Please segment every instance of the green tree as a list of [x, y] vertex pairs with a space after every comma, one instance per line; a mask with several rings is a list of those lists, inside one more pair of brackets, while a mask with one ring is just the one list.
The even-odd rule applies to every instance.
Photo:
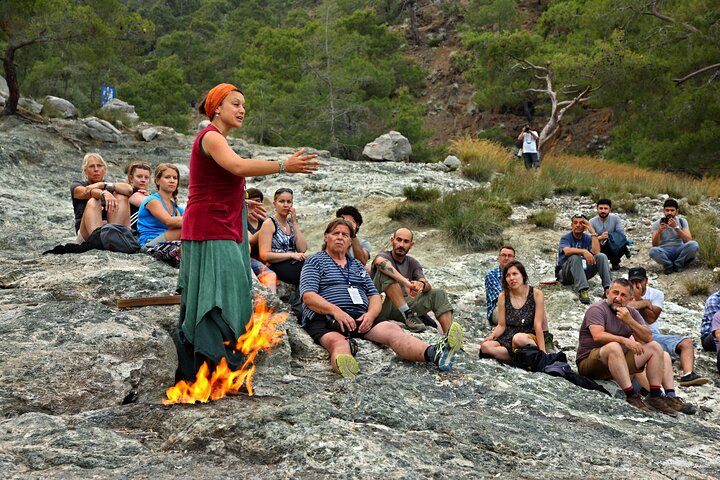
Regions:
[[3, 66], [9, 90], [9, 96], [2, 114], [15, 114], [20, 93], [16, 55], [21, 51], [42, 48], [36, 60], [45, 64], [36, 66], [36, 72], [47, 72], [50, 67], [57, 66], [50, 58], [50, 51], [61, 52], [64, 80], [66, 86], [73, 73], [84, 69], [64, 68], [73, 60], [82, 57], [86, 63], [96, 61], [95, 67], [102, 68], [96, 62], [100, 57], [107, 61], [120, 53], [117, 46], [129, 42], [139, 42], [152, 34], [153, 26], [138, 15], [129, 13], [118, 0], [105, 0], [89, 2], [65, 0], [38, 0], [30, 2], [0, 1], [0, 43], [4, 49]]

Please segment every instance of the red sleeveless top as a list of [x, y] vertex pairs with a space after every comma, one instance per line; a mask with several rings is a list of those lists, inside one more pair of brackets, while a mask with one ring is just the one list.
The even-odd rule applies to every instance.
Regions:
[[189, 169], [189, 188], [188, 201], [183, 218], [181, 239], [195, 241], [218, 240], [233, 240], [239, 243], [243, 240], [244, 223], [243, 218], [245, 179], [227, 171], [201, 150], [201, 140], [208, 131], [219, 131], [212, 123], [199, 133], [192, 148]]

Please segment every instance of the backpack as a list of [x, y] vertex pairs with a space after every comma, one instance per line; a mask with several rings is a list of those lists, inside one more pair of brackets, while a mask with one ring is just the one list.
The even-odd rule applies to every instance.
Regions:
[[134, 236], [131, 229], [127, 226], [119, 224], [104, 224], [100, 229], [100, 238], [103, 250], [130, 254], [140, 252], [140, 246], [138, 241]]

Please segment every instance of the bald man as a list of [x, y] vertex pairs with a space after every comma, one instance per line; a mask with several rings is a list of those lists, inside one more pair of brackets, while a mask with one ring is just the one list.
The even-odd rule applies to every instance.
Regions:
[[379, 253], [373, 261], [371, 274], [377, 290], [386, 294], [380, 315], [386, 318], [398, 321], [405, 324], [408, 329], [415, 332], [421, 332], [425, 330], [425, 323], [418, 317], [432, 311], [435, 315], [443, 332], [447, 332], [452, 324], [452, 308], [444, 291], [440, 289], [435, 289], [425, 277], [423, 270], [419, 262], [408, 254], [414, 244], [412, 231], [406, 228], [400, 228], [393, 233], [391, 240], [392, 250]]

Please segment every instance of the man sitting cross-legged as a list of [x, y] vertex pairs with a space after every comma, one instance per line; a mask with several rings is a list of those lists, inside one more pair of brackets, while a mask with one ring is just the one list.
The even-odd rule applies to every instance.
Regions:
[[457, 322], [449, 326], [447, 334], [432, 346], [411, 335], [407, 334], [395, 323], [386, 321], [380, 316], [381, 298], [363, 265], [347, 254], [355, 229], [349, 222], [341, 218], [336, 218], [330, 222], [325, 231], [322, 251], [307, 259], [302, 270], [299, 289], [303, 302], [302, 326], [316, 342], [329, 351], [332, 367], [344, 377], [354, 377], [359, 371], [359, 366], [352, 354], [352, 338], [362, 338], [388, 346], [400, 357], [409, 361], [434, 363], [443, 371], [449, 370], [454, 362], [456, 353], [463, 345], [463, 330]]
[[435, 314], [443, 332], [447, 332], [453, 322], [452, 317], [452, 308], [444, 291], [432, 287], [429, 281], [425, 278], [423, 270], [419, 262], [408, 254], [414, 244], [412, 231], [406, 228], [398, 228], [391, 238], [392, 250], [379, 253], [373, 261], [372, 275], [374, 284], [379, 291], [386, 293], [386, 298], [383, 304], [381, 315], [390, 319], [405, 323], [408, 329], [415, 332], [425, 331], [425, 324], [418, 316], [431, 311]]
[[[577, 358], [578, 373], [594, 379], [605, 380], [612, 378], [626, 394], [627, 402], [640, 409], [649, 410], [648, 405], [668, 415], [676, 416], [677, 412], [670, 406], [662, 395], [661, 385], [664, 371], [664, 353], [660, 345], [652, 340], [652, 333], [636, 309], [626, 306], [632, 298], [633, 286], [626, 280], [621, 278], [613, 281], [607, 291], [607, 299], [595, 302], [586, 311], [580, 330]], [[630, 376], [646, 369], [650, 388], [650, 396], [646, 402], [634, 391]]]

